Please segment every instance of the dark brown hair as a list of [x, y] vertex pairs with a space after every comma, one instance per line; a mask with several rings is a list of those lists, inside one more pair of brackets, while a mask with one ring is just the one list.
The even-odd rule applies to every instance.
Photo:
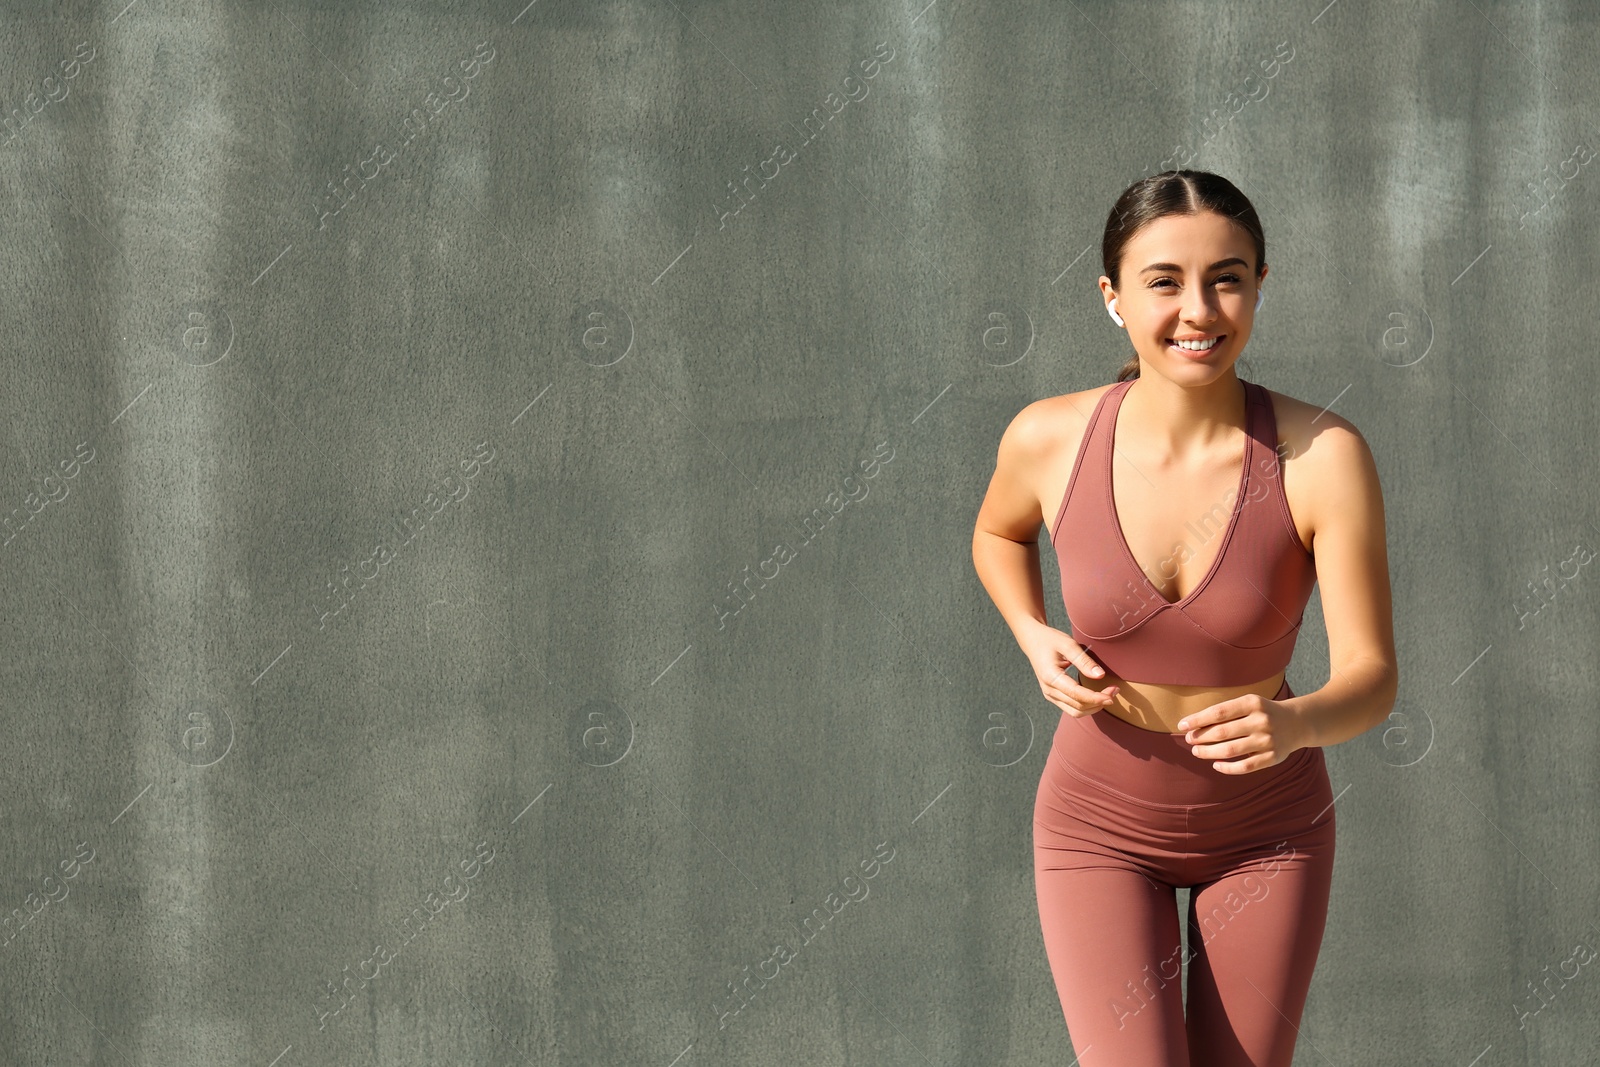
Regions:
[[[1175, 215], [1192, 215], [1210, 211], [1231, 219], [1252, 237], [1257, 255], [1256, 277], [1265, 265], [1265, 238], [1257, 213], [1248, 198], [1226, 178], [1211, 172], [1184, 169], [1166, 171], [1139, 179], [1123, 191], [1108, 215], [1102, 241], [1103, 272], [1110, 280], [1114, 289], [1120, 289], [1119, 273], [1125, 246], [1140, 229], [1159, 218]], [[1118, 371], [1116, 381], [1139, 377], [1139, 361], [1136, 353]]]

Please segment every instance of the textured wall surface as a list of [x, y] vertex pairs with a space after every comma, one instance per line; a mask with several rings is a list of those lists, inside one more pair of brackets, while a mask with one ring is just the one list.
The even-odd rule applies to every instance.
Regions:
[[[1029, 401], [1109, 381], [1129, 351], [1095, 289], [1105, 212], [1129, 181], [1181, 162], [1230, 176], [1261, 212], [1272, 272], [1241, 374], [1351, 418], [1372, 446], [1384, 484], [1402, 686], [1391, 724], [1326, 751], [1340, 812], [1333, 904], [1295, 1060], [1298, 1064], [1587, 1064], [1600, 1040], [1600, 818], [1596, 575], [1576, 562], [1600, 548], [1595, 381], [1600, 12], [1579, 3], [1040, 3], [365, 2], [114, 0], [105, 4], [8, 4], [0, 14], [0, 260], [4, 346], [0, 774], [0, 1062], [55, 1065], [614, 1064], [1023, 1065], [1072, 1061], [1037, 922], [1029, 814], [1057, 717], [973, 572], [969, 543], [1002, 428]], [[1305, 694], [1329, 675], [1318, 599], [1288, 677]], [[1054, 559], [1045, 554], [1047, 603], [1062, 622]]]

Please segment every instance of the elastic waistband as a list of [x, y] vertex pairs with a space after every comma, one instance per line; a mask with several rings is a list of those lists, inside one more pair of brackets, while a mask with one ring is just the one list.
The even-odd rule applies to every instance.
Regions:
[[[1197, 756], [1183, 734], [1144, 730], [1103, 710], [1080, 718], [1064, 714], [1054, 736], [1049, 758], [1063, 761], [1076, 775], [1136, 803], [1156, 808], [1176, 808], [1235, 800], [1264, 788], [1284, 775], [1290, 775], [1321, 755], [1319, 748], [1303, 748], [1275, 766], [1241, 774], [1215, 770], [1215, 760]], [[1272, 699], [1283, 699], [1292, 695], [1286, 680]]]

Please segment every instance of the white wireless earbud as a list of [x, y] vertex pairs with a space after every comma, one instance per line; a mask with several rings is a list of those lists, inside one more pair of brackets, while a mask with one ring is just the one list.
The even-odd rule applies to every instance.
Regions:
[[1255, 309], [1259, 310], [1264, 299], [1264, 291], [1258, 289], [1258, 296], [1255, 305]]

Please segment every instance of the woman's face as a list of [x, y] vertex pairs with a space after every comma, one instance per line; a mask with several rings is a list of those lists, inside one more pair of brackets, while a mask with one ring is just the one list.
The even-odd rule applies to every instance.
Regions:
[[[1260, 281], [1250, 272], [1256, 257], [1254, 243], [1241, 227], [1213, 211], [1192, 215], [1165, 216], [1145, 226], [1126, 244], [1120, 267], [1121, 285], [1113, 291], [1108, 276], [1099, 280], [1107, 304], [1114, 297], [1132, 343], [1147, 368], [1177, 381], [1212, 380], [1232, 365], [1242, 350], [1253, 326], [1254, 306]], [[1205, 351], [1187, 351], [1174, 344], [1175, 339], [1217, 340]]]

